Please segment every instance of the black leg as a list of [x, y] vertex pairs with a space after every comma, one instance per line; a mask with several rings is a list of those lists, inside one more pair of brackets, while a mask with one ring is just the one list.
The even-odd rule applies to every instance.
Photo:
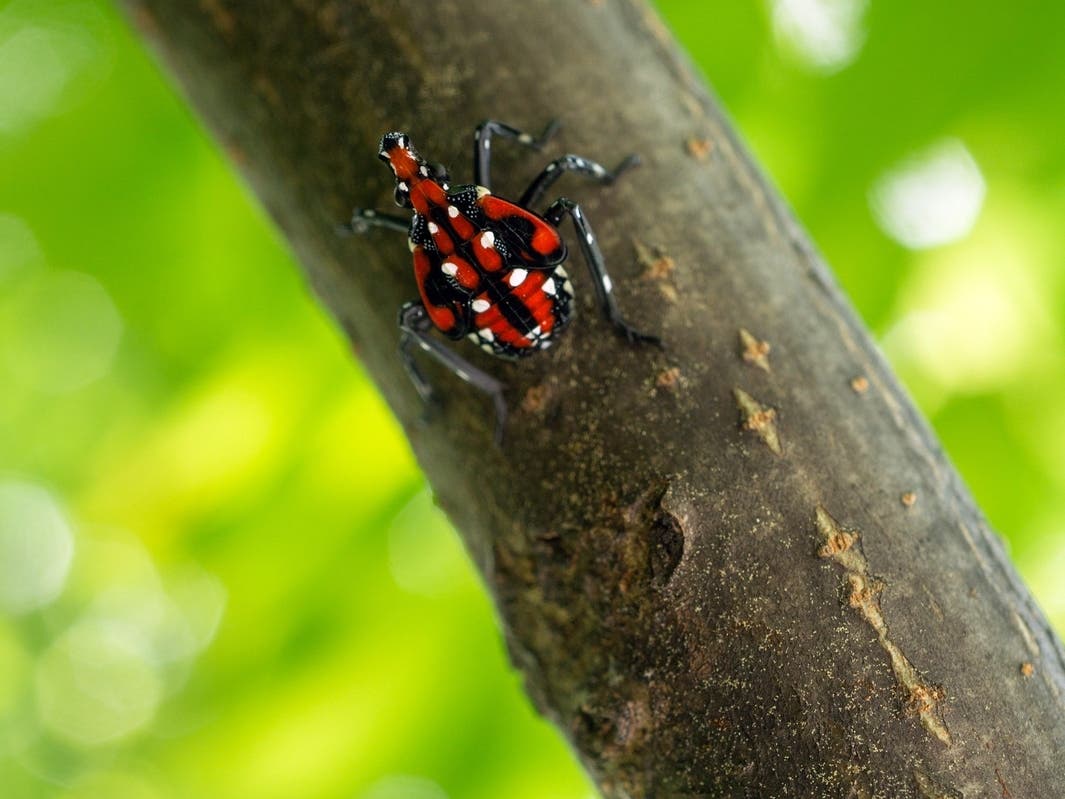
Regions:
[[549, 207], [544, 216], [549, 222], [557, 227], [565, 215], [569, 215], [579, 236], [579, 244], [592, 277], [597, 300], [604, 315], [620, 334], [631, 342], [649, 343], [659, 345], [661, 341], [658, 337], [640, 332], [627, 323], [621, 315], [612, 291], [612, 282], [606, 269], [605, 262], [592, 230], [579, 205], [567, 198], [560, 198]]
[[434, 390], [415, 362], [411, 347], [415, 345], [458, 377], [491, 397], [496, 415], [495, 440], [497, 444], [501, 443], [507, 416], [507, 409], [502, 384], [490, 375], [474, 366], [429, 334], [432, 324], [421, 302], [413, 301], [403, 305], [399, 313], [400, 341], [400, 354], [405, 368], [418, 393], [426, 403], [434, 402]]
[[474, 134], [474, 180], [476, 184], [490, 189], [490, 174], [491, 142], [492, 136], [496, 135], [512, 139], [516, 139], [519, 143], [537, 150], [541, 149], [559, 129], [561, 123], [557, 119], [551, 121], [538, 138], [499, 121], [487, 120], [477, 127]]
[[388, 213], [378, 212], [372, 209], [355, 208], [352, 214], [351, 221], [347, 224], [338, 226], [337, 231], [342, 235], [365, 234], [374, 226], [406, 233], [410, 230], [410, 218]]
[[634, 154], [627, 157], [611, 172], [598, 163], [573, 154], [568, 154], [549, 163], [527, 188], [517, 203], [523, 207], [530, 208], [537, 203], [545, 191], [566, 172], [573, 172], [591, 177], [606, 185], [612, 183], [625, 171], [639, 164], [640, 158]]

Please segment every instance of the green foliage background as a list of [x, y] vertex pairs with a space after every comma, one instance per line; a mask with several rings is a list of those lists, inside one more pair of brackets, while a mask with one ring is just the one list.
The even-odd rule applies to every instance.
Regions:
[[[13, 0], [0, 4], [0, 612], [0, 796], [143, 799], [170, 797], [255, 797], [584, 799], [593, 793], [553, 730], [535, 716], [508, 667], [490, 608], [456, 538], [433, 505], [396, 425], [331, 322], [312, 301], [279, 236], [110, 6], [95, 0]], [[660, 0], [665, 17], [711, 80], [765, 167], [788, 197], [916, 397], [1056, 624], [1065, 624], [1065, 407], [1063, 250], [1065, 246], [1065, 5], [1044, 0], [946, 2], [821, 0], [849, 36], [811, 33], [786, 12], [802, 3]], [[914, 168], [946, 154], [947, 193], [934, 195], [941, 206], [962, 207], [987, 186], [971, 218], [940, 246], [902, 246], [885, 210], [885, 176]]]

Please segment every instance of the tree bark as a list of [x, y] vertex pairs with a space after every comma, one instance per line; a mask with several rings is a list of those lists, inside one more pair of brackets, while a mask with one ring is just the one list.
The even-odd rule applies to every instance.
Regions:
[[[234, 0], [126, 0], [136, 24], [152, 41], [284, 231], [322, 301], [332, 310], [403, 424], [441, 505], [459, 530], [497, 601], [509, 651], [539, 709], [562, 729], [607, 797], [1065, 797], [1065, 660], [1061, 646], [946, 458], [789, 212], [753, 165], [707, 90], [644, 0], [494, 2], [490, 0], [294, 0], [265, 4]], [[374, 156], [383, 131], [405, 130], [425, 156], [449, 164], [456, 183], [467, 181], [472, 127], [483, 118], [498, 118], [535, 132], [556, 115], [566, 124], [553, 150], [578, 152], [609, 164], [637, 151], [644, 163], [608, 191], [573, 179], [559, 187], [582, 202], [602, 241], [623, 311], [640, 329], [662, 334], [664, 349], [633, 347], [611, 333], [592, 306], [591, 286], [572, 259], [580, 314], [554, 350], [519, 364], [494, 360], [464, 342], [462, 353], [506, 383], [512, 414], [502, 448], [492, 444], [492, 410], [483, 396], [439, 369], [427, 367], [448, 401], [428, 420], [396, 357], [396, 310], [416, 293], [406, 244], [388, 231], [344, 240], [333, 231], [354, 205], [388, 208], [392, 177]], [[495, 175], [511, 196], [543, 160], [500, 141]]]

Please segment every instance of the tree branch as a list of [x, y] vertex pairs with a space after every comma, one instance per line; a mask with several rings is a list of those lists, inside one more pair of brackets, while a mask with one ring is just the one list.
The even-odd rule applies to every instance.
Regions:
[[[539, 708], [562, 728], [607, 796], [945, 797], [1065, 795], [1064, 659], [1061, 648], [958, 478], [791, 216], [758, 172], [661, 23], [641, 0], [498, 3], [487, 0], [298, 0], [267, 4], [221, 0], [126, 0], [139, 27], [151, 38], [288, 237], [319, 295], [336, 315], [407, 431], [441, 504], [463, 536], [498, 603], [510, 652]], [[466, 350], [475, 362], [506, 383], [513, 415], [502, 450], [492, 445], [492, 414], [483, 397], [440, 370], [431, 373], [449, 401], [428, 423], [396, 356], [395, 310], [415, 293], [407, 248], [387, 233], [342, 240], [333, 231], [353, 205], [388, 207], [390, 177], [373, 155], [382, 131], [406, 130], [462, 183], [474, 123], [492, 116], [535, 131], [554, 115], [566, 123], [557, 146], [613, 164], [635, 150], [645, 162], [610, 190], [567, 184], [596, 225], [627, 317], [666, 341], [664, 352], [628, 346], [595, 314], [589, 282], [575, 277], [580, 314], [555, 350], [512, 365]], [[511, 196], [539, 165], [526, 153], [501, 148], [495, 173]]]

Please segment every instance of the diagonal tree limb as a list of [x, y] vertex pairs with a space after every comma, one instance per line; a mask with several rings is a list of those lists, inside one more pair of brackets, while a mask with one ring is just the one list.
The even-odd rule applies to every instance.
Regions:
[[[644, 0], [491, 2], [487, 0], [295, 0], [266, 4], [234, 0], [125, 0], [138, 27], [151, 39], [290, 240], [314, 287], [341, 323], [402, 422], [441, 503], [465, 539], [498, 603], [509, 648], [539, 708], [562, 728], [608, 797], [956, 797], [1065, 795], [1065, 660], [1061, 647], [930, 432], [885, 365], [792, 216], [755, 168], [710, 96]], [[395, 312], [415, 292], [405, 245], [384, 233], [342, 240], [333, 231], [354, 204], [387, 207], [391, 187], [373, 151], [383, 130], [409, 130], [423, 152], [448, 164], [457, 181], [468, 166], [471, 127], [490, 116], [536, 131], [553, 115], [566, 122], [558, 146], [610, 163], [638, 151], [645, 164], [608, 191], [568, 184], [596, 224], [627, 317], [666, 341], [664, 352], [628, 347], [593, 312], [591, 287], [577, 277], [581, 314], [555, 351], [515, 366], [468, 353], [508, 386], [513, 415], [502, 450], [491, 445], [491, 414], [482, 397], [441, 372], [432, 373], [450, 401], [428, 424], [395, 355]], [[525, 153], [501, 149], [496, 173], [512, 196], [539, 165]]]

